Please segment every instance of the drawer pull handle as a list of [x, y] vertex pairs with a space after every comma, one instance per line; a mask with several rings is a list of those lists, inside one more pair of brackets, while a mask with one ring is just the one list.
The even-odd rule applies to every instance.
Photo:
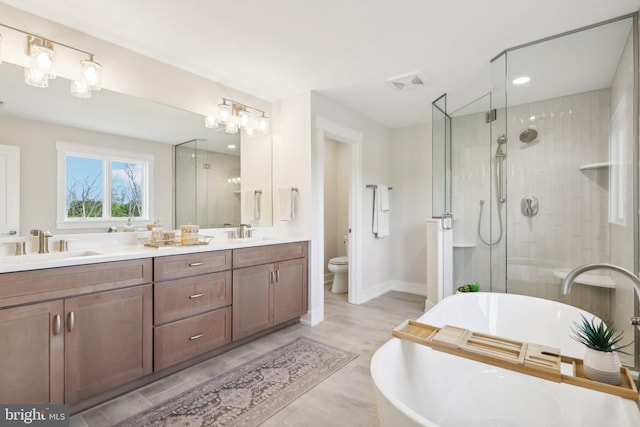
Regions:
[[202, 338], [204, 335], [204, 333], [200, 333], [195, 335], [194, 335], [190, 337], [189, 336], [189, 340], [196, 340]]
[[276, 282], [279, 282], [280, 275], [280, 271], [278, 269], [276, 272]]
[[190, 262], [189, 267], [195, 267], [204, 265], [204, 263], [202, 262], [193, 262], [195, 263], [191, 263]]
[[70, 311], [68, 315], [68, 328], [69, 332], [72, 332], [74, 330], [75, 326], [75, 315], [73, 311]]
[[199, 294], [194, 294], [189, 296], [190, 299], [194, 299], [199, 298], [205, 295], [204, 293], [197, 293]]
[[54, 317], [54, 335], [57, 336], [60, 334], [61, 330], [61, 318], [60, 314], [56, 314]]

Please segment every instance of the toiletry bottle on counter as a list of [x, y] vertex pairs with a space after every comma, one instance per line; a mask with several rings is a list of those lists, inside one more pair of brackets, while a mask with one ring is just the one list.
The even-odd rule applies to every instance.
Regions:
[[128, 220], [123, 229], [124, 232], [131, 232], [135, 231], [135, 229], [131, 221], [131, 219], [129, 216]]
[[153, 244], [155, 244], [159, 246], [163, 246], [164, 244], [164, 230], [160, 224], [160, 220], [158, 219], [157, 219], [152, 230], [151, 236], [151, 240]]

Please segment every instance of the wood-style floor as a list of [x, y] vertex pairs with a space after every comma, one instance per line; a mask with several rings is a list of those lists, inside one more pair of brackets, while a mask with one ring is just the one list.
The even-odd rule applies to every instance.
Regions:
[[424, 312], [424, 297], [400, 292], [390, 292], [361, 305], [347, 304], [346, 294], [333, 294], [325, 291], [325, 320], [314, 328], [296, 324], [234, 349], [194, 366], [71, 417], [71, 427], [98, 427], [109, 426], [160, 403], [288, 342], [299, 336], [303, 336], [359, 354], [355, 360], [277, 413], [262, 425], [271, 427], [356, 426], [379, 426], [373, 386], [369, 371], [370, 360], [375, 351], [391, 337], [391, 329], [407, 318], [415, 319]]

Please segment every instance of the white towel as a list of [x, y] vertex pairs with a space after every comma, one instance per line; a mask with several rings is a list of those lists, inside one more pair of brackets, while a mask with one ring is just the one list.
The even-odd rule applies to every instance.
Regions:
[[253, 216], [254, 220], [261, 220], [261, 216], [262, 212], [261, 207], [261, 203], [262, 191], [260, 190], [255, 190], [254, 193], [254, 209]]
[[389, 235], [389, 211], [382, 211], [382, 205], [381, 200], [382, 198], [380, 194], [381, 192], [379, 188], [380, 186], [374, 187], [373, 214], [373, 221], [372, 230], [376, 238], [381, 238], [385, 237]]
[[295, 218], [296, 205], [295, 207], [295, 192], [290, 188], [279, 188], [280, 210], [280, 221], [289, 221]]
[[386, 185], [379, 185], [378, 184], [377, 189], [379, 191], [381, 204], [381, 210], [387, 212], [385, 211], [390, 211], [389, 194], [389, 187]]

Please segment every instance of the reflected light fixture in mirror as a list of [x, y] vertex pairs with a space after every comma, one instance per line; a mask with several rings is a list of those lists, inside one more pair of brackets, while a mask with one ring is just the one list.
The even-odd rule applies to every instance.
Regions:
[[210, 116], [205, 116], [205, 127], [210, 128], [216, 128], [221, 124], [225, 125], [225, 131], [228, 133], [237, 133], [240, 129], [244, 130], [247, 136], [253, 136], [257, 130], [259, 133], [267, 134], [269, 130], [269, 120], [264, 111], [223, 97], [223, 102], [218, 105], [218, 117]]
[[0, 65], [2, 62], [2, 34], [0, 34]]

